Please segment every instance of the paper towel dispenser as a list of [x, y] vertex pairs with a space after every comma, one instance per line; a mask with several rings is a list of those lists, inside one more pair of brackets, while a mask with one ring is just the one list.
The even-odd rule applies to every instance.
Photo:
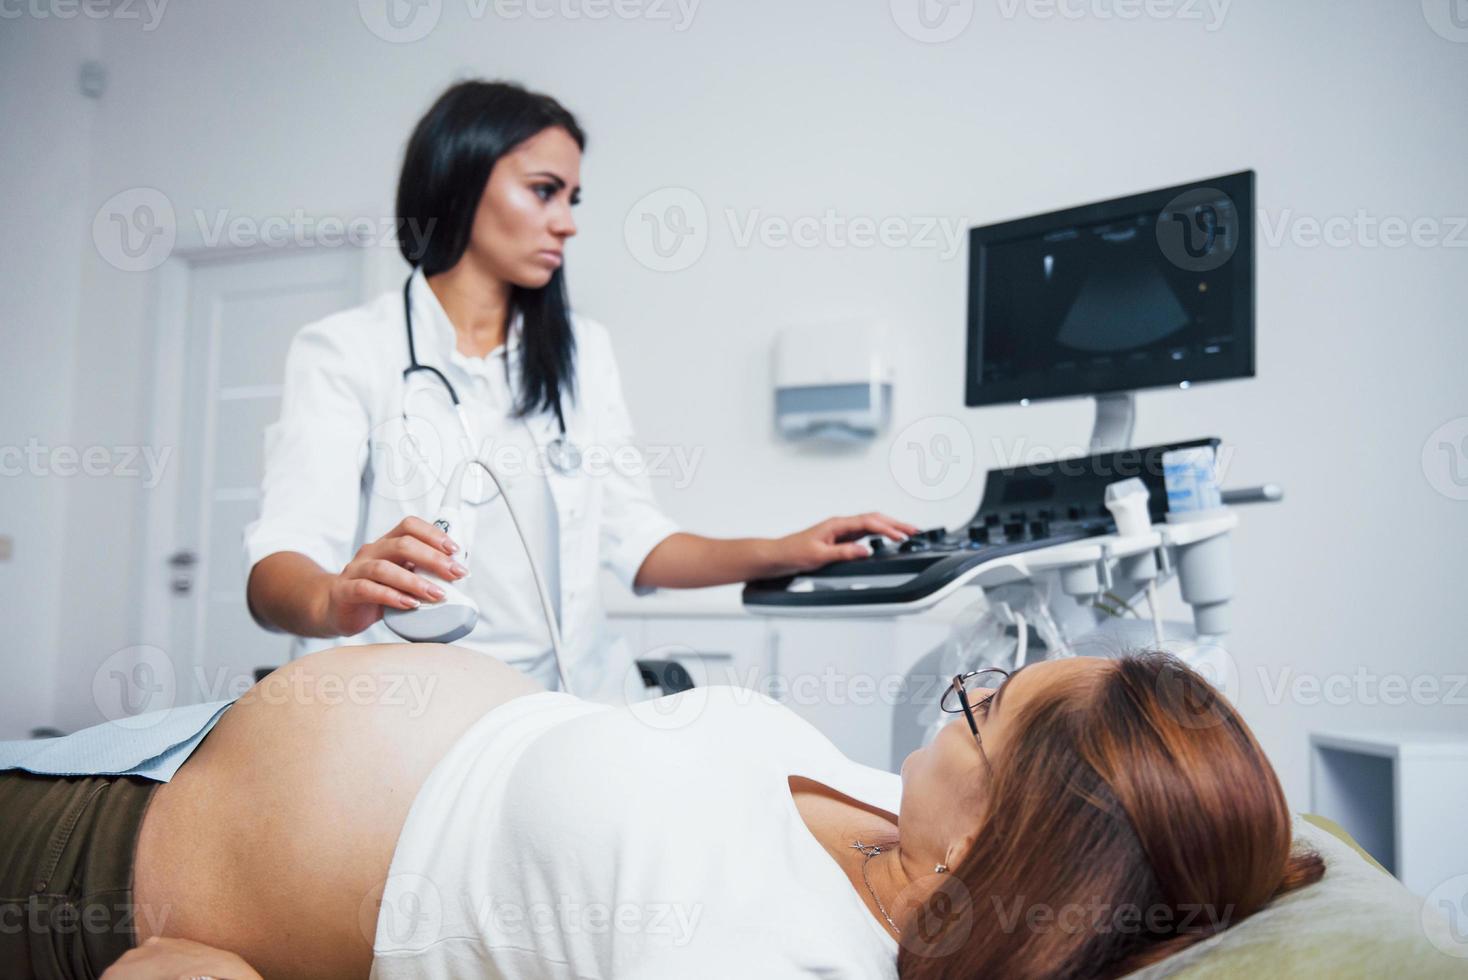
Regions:
[[876, 324], [847, 322], [826, 325], [790, 327], [780, 333], [776, 341], [774, 373], [776, 430], [784, 437], [795, 440], [816, 439], [850, 441], [871, 439], [884, 430], [891, 418], [893, 381], [884, 328]]

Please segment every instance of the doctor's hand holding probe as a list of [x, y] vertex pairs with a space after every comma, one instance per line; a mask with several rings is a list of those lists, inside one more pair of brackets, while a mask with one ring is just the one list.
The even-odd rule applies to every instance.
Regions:
[[455, 631], [433, 635], [500, 658], [554, 688], [567, 682], [587, 697], [609, 682], [619, 687], [633, 663], [602, 635], [597, 570], [604, 563], [639, 596], [661, 587], [694, 588], [785, 575], [868, 554], [867, 534], [902, 540], [919, 528], [878, 513], [833, 518], [781, 538], [717, 539], [683, 532], [657, 508], [644, 468], [620, 464], [638, 454], [608, 333], [600, 324], [569, 311], [563, 268], [565, 242], [574, 235], [585, 135], [574, 117], [554, 99], [505, 82], [465, 81], [448, 88], [418, 123], [406, 147], [397, 193], [398, 244], [413, 271], [402, 289], [303, 327], [289, 348], [280, 419], [267, 430], [260, 517], [245, 530], [248, 608], [261, 625], [297, 636], [291, 656], [348, 643], [395, 642], [403, 614], [461, 604], [476, 611]]

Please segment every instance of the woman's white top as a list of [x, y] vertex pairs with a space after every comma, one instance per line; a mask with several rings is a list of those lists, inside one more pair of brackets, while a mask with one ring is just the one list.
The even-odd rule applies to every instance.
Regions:
[[[466, 410], [478, 452], [501, 476], [559, 616], [572, 690], [625, 702], [626, 678], [635, 670], [628, 652], [603, 631], [597, 568], [606, 563], [630, 589], [645, 556], [678, 527], [658, 509], [651, 492], [646, 459], [635, 443], [610, 339], [600, 323], [573, 315], [578, 399], [563, 399], [568, 436], [584, 455], [581, 469], [566, 475], [550, 466], [545, 448], [560, 433], [553, 411], [522, 420], [510, 418], [520, 371], [521, 323], [517, 316], [503, 345], [484, 357], [469, 357], [457, 351], [454, 327], [421, 273], [415, 273], [410, 288], [418, 362], [438, 368], [452, 382]], [[394, 290], [365, 305], [309, 324], [294, 337], [287, 359], [281, 416], [267, 431], [260, 516], [243, 535], [247, 568], [276, 551], [300, 552], [331, 572], [340, 572], [362, 544], [378, 539], [410, 514], [432, 522], [440, 508], [448, 476], [466, 451], [466, 441], [446, 390], [426, 371], [402, 378], [408, 359], [401, 290]], [[481, 609], [478, 626], [457, 644], [488, 652], [556, 687], [548, 630], [524, 553], [503, 502], [496, 498], [470, 511], [469, 527], [450, 532], [467, 552], [470, 576], [459, 583]], [[400, 641], [380, 622], [353, 638], [295, 641], [292, 657], [329, 646]]]
[[901, 777], [852, 762], [808, 722], [763, 694], [734, 687], [708, 687], [617, 708], [550, 691], [522, 697], [493, 710], [468, 730], [433, 770], [414, 801], [396, 847], [377, 920], [372, 979], [501, 977], [510, 980], [673, 980], [895, 977], [897, 944], [860, 898], [847, 875], [809, 832], [789, 790], [788, 776], [803, 775], [893, 815], [899, 812]]

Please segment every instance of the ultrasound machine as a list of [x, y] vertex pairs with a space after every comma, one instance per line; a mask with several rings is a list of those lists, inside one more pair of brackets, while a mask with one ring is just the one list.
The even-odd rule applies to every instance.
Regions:
[[745, 609], [763, 615], [893, 616], [925, 611], [964, 588], [976, 585], [1018, 636], [1022, 663], [1026, 637], [1045, 643], [1014, 610], [1035, 609], [1036, 595], [1063, 646], [1146, 598], [1159, 646], [1163, 638], [1155, 588], [1176, 576], [1193, 615], [1196, 638], [1215, 639], [1228, 632], [1232, 579], [1228, 534], [1238, 521], [1230, 505], [1280, 499], [1274, 485], [1225, 493], [1217, 485], [1219, 439], [1212, 437], [1143, 448], [1131, 447], [1136, 390], [1253, 377], [1255, 370], [1254, 172], [1245, 172], [969, 230], [966, 405], [975, 407], [1074, 397], [1095, 398], [1096, 418], [1089, 455], [991, 470], [971, 519], [959, 527], [930, 529], [897, 545], [872, 537], [870, 557], [834, 563], [810, 572], [748, 583], [742, 592]]

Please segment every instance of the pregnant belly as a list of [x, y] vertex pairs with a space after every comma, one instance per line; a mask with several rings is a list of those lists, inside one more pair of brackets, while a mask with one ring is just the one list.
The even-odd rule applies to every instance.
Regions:
[[294, 662], [262, 681], [228, 711], [172, 781], [156, 791], [140, 832], [134, 875], [138, 943], [152, 935], [186, 938], [238, 953], [265, 977], [368, 975], [378, 903], [393, 851], [414, 797], [434, 766], [466, 729], [498, 705], [543, 688], [491, 656], [451, 647], [384, 645], [322, 651]]

